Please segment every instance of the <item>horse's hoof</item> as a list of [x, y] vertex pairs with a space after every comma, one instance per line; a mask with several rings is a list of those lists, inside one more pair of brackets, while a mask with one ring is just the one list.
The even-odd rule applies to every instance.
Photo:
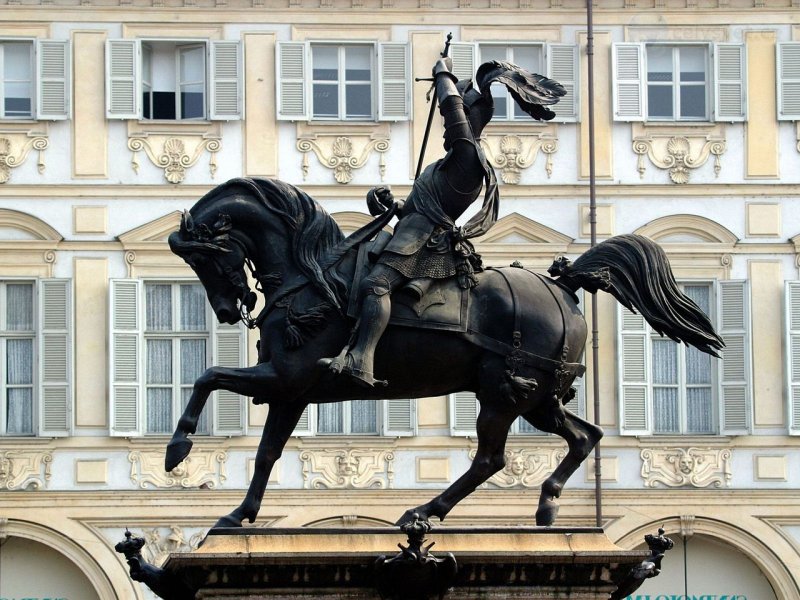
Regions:
[[171, 440], [167, 446], [165, 458], [165, 470], [169, 472], [176, 468], [190, 453], [193, 443], [190, 439], [186, 438], [176, 440]]
[[543, 526], [548, 527], [553, 525], [558, 514], [559, 510], [558, 504], [550, 500], [540, 503], [536, 513], [536, 524], [539, 526]]
[[213, 528], [241, 528], [242, 524], [241, 520], [229, 514], [220, 518], [216, 523]]

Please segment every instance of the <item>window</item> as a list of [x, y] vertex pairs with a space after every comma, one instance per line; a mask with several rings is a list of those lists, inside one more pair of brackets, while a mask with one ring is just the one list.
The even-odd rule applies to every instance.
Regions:
[[69, 300], [69, 282], [62, 280], [49, 279], [40, 281], [12, 280], [0, 281], [0, 384], [0, 434], [11, 436], [59, 436], [68, 434], [71, 370]]
[[675, 342], [654, 332], [640, 315], [619, 306], [619, 342], [618, 379], [620, 387], [621, 431], [622, 435], [701, 435], [716, 434], [733, 435], [747, 432], [750, 422], [750, 395], [749, 319], [747, 286], [745, 281], [723, 281], [719, 282], [683, 282], [680, 287], [710, 318], [726, 343], [722, 360], [718, 360], [692, 347]]
[[317, 434], [378, 434], [379, 430], [378, 415], [378, 402], [374, 400], [356, 400], [358, 401], [339, 402], [317, 405]]
[[321, 42], [279, 42], [278, 47], [278, 119], [283, 120], [351, 121], [406, 120], [410, 117], [410, 86], [408, 45], [400, 43], [355, 42], [346, 44]]
[[408, 399], [392, 399], [388, 400], [358, 400], [310, 405], [303, 414], [294, 432], [298, 436], [321, 435], [359, 435], [410, 436], [415, 434], [416, 401]]
[[42, 119], [55, 120], [66, 119], [69, 115], [69, 55], [67, 42], [44, 40], [0, 40], [0, 119]]
[[613, 45], [614, 97], [614, 120], [625, 121], [743, 121], [746, 115], [745, 78], [745, 48], [741, 44], [679, 43], [618, 43]]
[[107, 117], [115, 119], [171, 120], [232, 120], [241, 118], [243, 101], [241, 48], [237, 41], [108, 40], [106, 53], [107, 71]]
[[[468, 43], [460, 42], [451, 44], [450, 55], [453, 61], [453, 73], [461, 80], [473, 78], [480, 64], [490, 60], [510, 61], [532, 72], [555, 79], [564, 86], [567, 92], [558, 103], [549, 107], [556, 113], [555, 122], [574, 122], [578, 120], [579, 107], [577, 93], [578, 87], [578, 47], [573, 44], [483, 41], [478, 43]], [[494, 121], [507, 121], [536, 122], [518, 108], [502, 84], [495, 84], [491, 90], [495, 100]]]
[[[111, 418], [111, 435], [128, 436], [147, 434], [164, 435], [172, 433], [191, 395], [195, 380], [211, 365], [238, 367], [246, 365], [245, 330], [242, 324], [232, 325], [218, 324], [207, 302], [204, 287], [195, 281], [169, 281], [112, 280], [111, 291]], [[238, 435], [244, 433], [244, 399], [237, 394], [221, 390], [214, 393], [201, 415], [197, 430], [197, 434]]]

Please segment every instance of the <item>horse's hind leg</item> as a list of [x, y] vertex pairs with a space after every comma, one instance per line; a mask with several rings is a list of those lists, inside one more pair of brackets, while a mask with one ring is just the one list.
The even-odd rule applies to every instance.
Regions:
[[268, 416], [256, 454], [254, 474], [244, 500], [234, 511], [218, 520], [214, 527], [240, 527], [245, 517], [250, 523], [254, 522], [259, 511], [270, 473], [275, 463], [280, 457], [284, 447], [297, 424], [307, 404], [299, 401], [284, 403], [275, 403], [270, 405]]
[[505, 466], [505, 445], [509, 429], [517, 414], [513, 411], [496, 408], [482, 398], [482, 404], [477, 423], [478, 446], [475, 458], [466, 473], [443, 492], [428, 503], [407, 511], [395, 524], [400, 525], [413, 519], [416, 512], [423, 520], [435, 515], [442, 521], [456, 504], [470, 494], [480, 485]]
[[193, 444], [187, 435], [194, 433], [201, 413], [210, 394], [215, 390], [222, 389], [248, 396], [269, 396], [283, 393], [279, 386], [279, 379], [271, 364], [267, 362], [252, 367], [240, 368], [210, 367], [196, 380], [191, 396], [168, 445], [165, 458], [165, 469], [169, 472], [188, 456]]
[[595, 446], [603, 436], [603, 432], [599, 427], [580, 418], [569, 411], [565, 409], [561, 414], [565, 415], [562, 421], [548, 419], [543, 421], [542, 414], [534, 411], [522, 415], [528, 422], [543, 431], [554, 433], [565, 439], [568, 445], [568, 453], [550, 476], [542, 485], [542, 489], [536, 514], [536, 524], [542, 526], [549, 526], [553, 524], [558, 512], [558, 505], [557, 500], [560, 496], [565, 483], [589, 455]]

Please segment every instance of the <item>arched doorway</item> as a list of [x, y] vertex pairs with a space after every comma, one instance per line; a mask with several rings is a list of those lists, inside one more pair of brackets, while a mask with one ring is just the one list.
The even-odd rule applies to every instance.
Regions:
[[78, 566], [56, 550], [44, 544], [23, 537], [9, 536], [0, 547], [0, 598], [16, 598], [72, 600], [99, 600], [91, 582]]

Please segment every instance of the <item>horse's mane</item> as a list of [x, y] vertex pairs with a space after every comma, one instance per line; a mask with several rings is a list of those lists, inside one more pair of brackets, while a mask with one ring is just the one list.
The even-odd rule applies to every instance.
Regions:
[[248, 178], [234, 178], [214, 188], [197, 201], [193, 209], [207, 209], [209, 205], [238, 187], [252, 196], [266, 209], [281, 219], [291, 233], [291, 245], [299, 269], [328, 301], [337, 307], [341, 307], [347, 284], [338, 274], [336, 269], [326, 269], [322, 266], [328, 256], [344, 238], [342, 231], [333, 219], [316, 200], [295, 186], [276, 179]]

